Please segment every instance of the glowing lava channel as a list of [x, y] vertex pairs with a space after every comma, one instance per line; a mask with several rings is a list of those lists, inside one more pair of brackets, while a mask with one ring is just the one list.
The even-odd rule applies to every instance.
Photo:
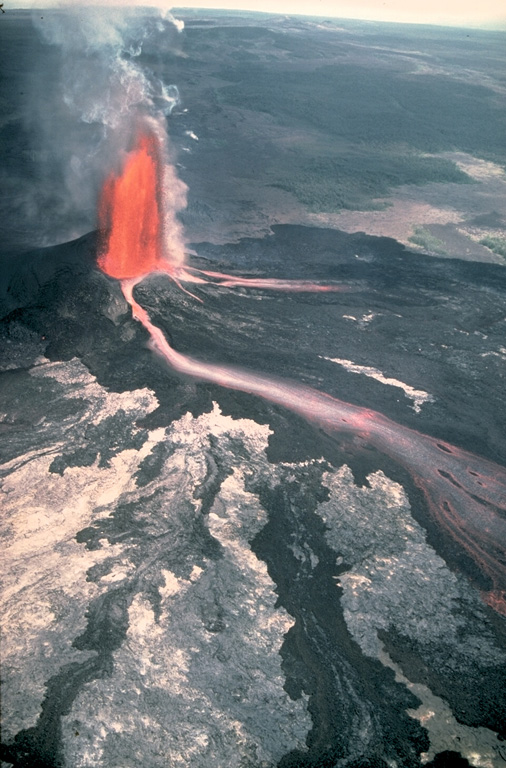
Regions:
[[[292, 292], [332, 292], [349, 290], [347, 286], [332, 284], [320, 284], [309, 281], [290, 280], [271, 278], [249, 278], [233, 276], [213, 271], [198, 270], [198, 273], [207, 277], [213, 278], [214, 282], [204, 279], [200, 281], [209, 285], [215, 285], [219, 287], [241, 287]], [[187, 280], [191, 280], [188, 270], [185, 273]]]
[[[148, 213], [139, 212], [140, 222], [131, 226], [125, 238], [118, 232], [99, 257], [99, 266], [108, 274], [121, 280], [122, 289], [136, 319], [140, 321], [151, 337], [151, 347], [179, 373], [258, 396], [289, 409], [331, 433], [347, 433], [355, 435], [389, 456], [409, 471], [415, 483], [423, 492], [434, 519], [469, 555], [492, 584], [492, 589], [482, 593], [483, 599], [496, 611], [506, 616], [506, 469], [453, 446], [397, 424], [375, 411], [349, 404], [306, 386], [228, 366], [204, 363], [176, 351], [170, 346], [161, 330], [152, 323], [146, 311], [133, 298], [133, 288], [149, 271], [172, 271], [160, 248], [162, 232], [152, 224], [161, 221], [156, 173], [157, 154], [141, 136], [139, 147], [130, 157], [134, 166], [138, 161], [151, 167], [141, 172], [131, 167], [129, 159], [124, 172], [128, 177], [123, 188], [122, 176], [106, 183], [103, 196], [104, 212], [110, 219], [104, 220], [104, 232], [115, 233], [123, 224], [129, 228], [129, 215], [140, 205], [148, 207]], [[201, 273], [219, 279], [221, 286], [248, 285], [259, 287], [263, 281], [235, 278], [219, 273]], [[137, 192], [135, 188], [139, 181], [152, 185]], [[193, 276], [193, 282], [207, 283], [205, 278]], [[291, 284], [287, 281], [278, 281], [287, 290]], [[135, 205], [127, 198], [127, 189], [133, 196]], [[304, 290], [301, 282], [294, 285], [295, 290]], [[145, 242], [147, 232], [153, 237], [152, 242]], [[273, 288], [276, 281], [265, 281]], [[117, 212], [117, 204], [126, 206]]]

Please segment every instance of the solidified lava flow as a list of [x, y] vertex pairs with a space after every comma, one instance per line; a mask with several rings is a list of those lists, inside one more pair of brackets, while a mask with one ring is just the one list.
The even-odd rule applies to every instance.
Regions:
[[206, 278], [216, 278], [219, 286], [232, 287], [237, 285], [284, 290], [326, 290], [325, 286], [305, 282], [238, 278], [218, 273], [199, 272], [199, 277], [182, 268], [172, 270], [163, 253], [163, 230], [160, 206], [160, 161], [156, 139], [148, 134], [141, 134], [135, 149], [129, 154], [121, 176], [110, 176], [105, 185], [100, 204], [100, 219], [104, 235], [104, 244], [98, 262], [103, 271], [121, 281], [122, 290], [136, 317], [150, 334], [152, 348], [180, 373], [258, 396], [289, 409], [316, 424], [328, 433], [348, 433], [358, 436], [405, 467], [424, 494], [431, 514], [440, 527], [469, 555], [489, 581], [492, 589], [482, 594], [484, 601], [496, 611], [506, 616], [506, 469], [453, 446], [397, 424], [375, 411], [345, 403], [304, 385], [227, 366], [204, 363], [179, 353], [170, 346], [161, 330], [152, 323], [146, 311], [133, 298], [133, 288], [149, 272], [164, 271], [189, 282], [213, 284]]

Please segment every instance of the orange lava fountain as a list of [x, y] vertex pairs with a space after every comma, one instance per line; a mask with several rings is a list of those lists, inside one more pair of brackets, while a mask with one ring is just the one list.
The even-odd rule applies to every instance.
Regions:
[[[128, 153], [124, 166], [120, 174], [111, 173], [105, 182], [99, 202], [99, 221], [100, 239], [98, 265], [105, 273], [119, 280], [139, 279], [152, 272], [167, 272], [182, 289], [181, 281], [197, 284], [213, 284], [219, 287], [248, 287], [268, 290], [302, 292], [323, 292], [347, 290], [342, 285], [323, 285], [306, 281], [295, 281], [259, 278], [243, 278], [219, 273], [185, 269], [183, 265], [172, 262], [166, 247], [162, 202], [163, 196], [163, 165], [158, 139], [154, 133], [140, 130], [134, 149]], [[216, 279], [216, 283], [209, 283], [208, 277]]]
[[99, 203], [99, 224], [101, 236], [100, 254], [98, 260], [99, 267], [109, 275], [121, 280], [139, 277], [155, 271], [171, 271], [166, 258], [164, 242], [161, 181], [162, 177], [162, 166], [157, 138], [151, 133], [139, 133], [136, 146], [128, 155], [122, 172], [119, 176], [113, 173], [106, 180]]

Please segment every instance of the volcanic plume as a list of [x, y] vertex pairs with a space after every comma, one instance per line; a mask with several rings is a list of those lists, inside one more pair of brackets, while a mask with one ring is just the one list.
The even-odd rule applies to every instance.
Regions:
[[121, 281], [122, 290], [135, 316], [150, 334], [152, 349], [165, 358], [171, 367], [183, 374], [258, 396], [295, 412], [317, 425], [329, 434], [346, 433], [359, 436], [406, 468], [424, 494], [432, 517], [474, 561], [492, 587], [482, 595], [485, 602], [498, 612], [506, 615], [506, 564], [504, 556], [506, 541], [506, 472], [504, 468], [453, 446], [397, 424], [375, 411], [343, 402], [304, 385], [224, 365], [204, 363], [176, 351], [170, 346], [161, 330], [153, 324], [146, 311], [136, 301], [133, 295], [134, 286], [149, 272], [166, 271], [176, 280], [226, 287], [238, 286], [301, 291], [341, 290], [341, 286], [325, 286], [310, 282], [236, 277], [214, 272], [197, 272], [172, 262], [164, 242], [161, 154], [155, 133], [139, 132], [135, 147], [128, 155], [121, 173], [111, 175], [105, 183], [100, 202], [100, 220], [102, 231], [102, 244], [98, 262], [103, 271]]

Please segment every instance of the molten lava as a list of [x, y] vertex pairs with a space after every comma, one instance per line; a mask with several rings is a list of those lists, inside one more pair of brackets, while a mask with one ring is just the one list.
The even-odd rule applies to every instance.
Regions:
[[162, 206], [162, 165], [158, 142], [154, 134], [145, 132], [138, 135], [136, 146], [128, 155], [121, 174], [112, 173], [105, 182], [99, 205], [99, 221], [101, 240], [98, 263], [101, 269], [109, 275], [121, 280], [140, 277], [154, 271], [169, 271], [169, 265], [165, 259]]
[[139, 279], [152, 272], [167, 272], [182, 289], [180, 281], [209, 284], [208, 276], [219, 281], [215, 285], [223, 287], [247, 287], [281, 291], [323, 292], [345, 290], [340, 285], [323, 285], [306, 281], [293, 281], [259, 278], [243, 278], [212, 272], [202, 272], [203, 278], [198, 276], [199, 269], [190, 271], [172, 261], [166, 251], [162, 204], [163, 166], [158, 138], [154, 133], [145, 130], [139, 132], [135, 148], [128, 154], [120, 175], [111, 173], [104, 185], [99, 202], [99, 219], [100, 239], [98, 265], [107, 274], [119, 280]]
[[178, 352], [169, 345], [161, 329], [152, 323], [146, 311], [133, 298], [133, 288], [149, 272], [166, 271], [179, 284], [179, 280], [225, 288], [237, 286], [259, 289], [309, 291], [341, 290], [340, 286], [324, 286], [313, 283], [259, 278], [238, 278], [220, 273], [188, 270], [171, 264], [165, 258], [163, 239], [163, 218], [161, 210], [162, 166], [156, 137], [148, 133], [139, 134], [136, 147], [128, 156], [121, 175], [111, 175], [104, 186], [99, 212], [102, 235], [102, 245], [98, 263], [103, 271], [121, 281], [123, 292], [135, 316], [150, 334], [152, 348], [180, 373], [258, 396], [296, 412], [329, 433], [350, 433], [359, 436], [406, 468], [424, 494], [433, 518], [473, 560], [489, 581], [490, 589], [482, 594], [484, 601], [497, 612], [506, 616], [506, 469], [457, 448], [394, 423], [380, 413], [346, 403], [303, 385], [232, 367], [201, 362]]
[[351, 434], [359, 436], [406, 468], [424, 495], [433, 518], [473, 560], [480, 570], [490, 581], [491, 590], [481, 592], [483, 600], [498, 613], [506, 616], [506, 560], [504, 555], [506, 542], [506, 469], [442, 441], [426, 436], [392, 421], [378, 412], [344, 402], [304, 385], [224, 365], [201, 362], [178, 352], [169, 345], [161, 329], [152, 323], [146, 311], [134, 300], [133, 291], [136, 281], [122, 281], [122, 291], [132, 308], [133, 315], [151, 335], [151, 348], [164, 358], [174, 370], [186, 375], [257, 396], [291, 410], [317, 425], [329, 434]]

